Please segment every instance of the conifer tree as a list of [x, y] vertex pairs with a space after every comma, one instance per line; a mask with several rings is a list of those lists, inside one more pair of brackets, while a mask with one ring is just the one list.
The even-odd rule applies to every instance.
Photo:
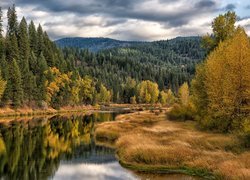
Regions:
[[43, 52], [45, 48], [44, 43], [44, 39], [43, 30], [40, 24], [39, 25], [37, 29], [37, 53], [39, 56], [42, 52], [43, 54]]
[[15, 8], [15, 5], [14, 5], [10, 8], [9, 8], [7, 13], [8, 23], [7, 33], [9, 36], [13, 36], [13, 35], [17, 36], [18, 34], [18, 25], [17, 16]]
[[2, 32], [3, 34], [3, 23], [2, 25], [3, 21], [3, 16], [1, 6], [0, 9], [0, 63], [4, 55], [4, 38]]
[[29, 92], [28, 87], [30, 87], [30, 79], [28, 78], [31, 78], [29, 71], [29, 59], [30, 49], [28, 36], [27, 25], [25, 18], [23, 17], [20, 23], [19, 27], [18, 36], [19, 52], [20, 58], [19, 65], [22, 76], [23, 87], [24, 91], [24, 98], [26, 99], [30, 96]]
[[46, 84], [45, 86], [46, 78], [44, 72], [45, 74], [45, 72], [48, 68], [47, 62], [46, 61], [42, 53], [41, 53], [37, 60], [37, 64], [38, 68], [37, 66], [38, 73], [36, 73], [37, 90], [37, 97], [39, 101], [45, 101], [46, 99]]
[[35, 53], [36, 57], [37, 55], [41, 55], [37, 53], [37, 41], [38, 43], [37, 37], [37, 33], [35, 25], [33, 21], [31, 21], [28, 28], [29, 32], [29, 42], [31, 51]]
[[19, 69], [18, 65], [15, 59], [13, 59], [9, 67], [9, 71], [11, 75], [9, 78], [8, 82], [12, 83], [11, 84], [11, 94], [10, 99], [12, 102], [13, 107], [15, 107], [16, 108], [21, 106], [23, 99], [23, 93], [21, 77], [21, 73]]

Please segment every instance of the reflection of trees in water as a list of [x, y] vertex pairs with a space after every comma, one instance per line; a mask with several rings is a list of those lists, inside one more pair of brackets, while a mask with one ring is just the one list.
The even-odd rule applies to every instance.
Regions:
[[57, 116], [48, 120], [38, 119], [31, 121], [14, 122], [9, 124], [0, 124], [0, 177], [4, 177], [8, 179], [45, 179], [55, 173], [59, 166], [60, 160], [84, 161], [98, 161], [98, 157], [102, 158], [106, 155], [113, 155], [112, 150], [105, 148], [96, 146], [93, 140], [93, 136], [94, 122], [108, 120], [113, 120], [113, 115], [109, 114], [94, 114], [87, 116], [79, 116], [63, 117]]

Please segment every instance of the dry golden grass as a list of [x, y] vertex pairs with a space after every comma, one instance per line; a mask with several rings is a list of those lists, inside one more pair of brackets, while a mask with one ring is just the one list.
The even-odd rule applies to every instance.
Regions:
[[149, 165], [152, 166], [164, 167], [176, 169], [180, 168], [201, 169], [213, 173], [216, 177], [226, 179], [250, 179], [250, 152], [246, 151], [240, 153], [234, 150], [240, 148], [238, 140], [235, 136], [231, 135], [217, 134], [199, 131], [195, 129], [195, 122], [174, 122], [166, 120], [165, 114], [161, 112], [158, 116], [145, 110], [144, 112], [121, 115], [117, 117], [116, 121], [99, 124], [96, 129], [96, 136], [97, 140], [115, 141], [118, 156], [121, 161], [132, 165], [141, 167]]
[[84, 112], [88, 111], [99, 110], [99, 107], [97, 106], [93, 106], [87, 105], [89, 106], [73, 106], [75, 107], [69, 106], [61, 107], [60, 110], [57, 110], [49, 107], [49, 108], [44, 109], [27, 107], [27, 106], [21, 108], [15, 109], [10, 108], [8, 107], [0, 108], [0, 117], [11, 117], [26, 116], [30, 116], [45, 115], [60, 114], [64, 113], [77, 112]]

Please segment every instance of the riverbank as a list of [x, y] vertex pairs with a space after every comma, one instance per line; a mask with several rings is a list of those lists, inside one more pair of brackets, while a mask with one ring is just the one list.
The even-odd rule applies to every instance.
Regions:
[[93, 106], [89, 105], [87, 106], [73, 106], [75, 107], [69, 106], [63, 107], [58, 110], [52, 108], [40, 109], [39, 108], [35, 109], [34, 108], [26, 107], [15, 109], [10, 108], [6, 107], [4, 108], [0, 108], [0, 117], [12, 117], [29, 116], [48, 115], [52, 115], [57, 114], [75, 112], [84, 112], [89, 111], [100, 110], [100, 106]]
[[199, 176], [209, 179], [250, 179], [250, 151], [242, 149], [240, 142], [236, 136], [232, 135], [219, 134], [197, 131], [195, 122], [175, 122], [167, 120], [165, 112], [160, 112], [144, 111], [129, 114], [119, 115], [114, 122], [105, 122], [96, 126], [95, 135], [97, 141], [112, 144], [117, 148], [117, 156], [120, 162], [123, 166], [137, 171], [163, 173], [180, 173]]
[[101, 111], [108, 111], [110, 112], [115, 111], [113, 112], [122, 111], [126, 112], [141, 111], [147, 109], [159, 109], [160, 107], [159, 105], [155, 105], [153, 106], [149, 104], [133, 104], [135, 105], [129, 104], [109, 104], [107, 105], [98, 105], [92, 106], [92, 105], [72, 106], [64, 106], [57, 110], [50, 107], [45, 109], [26, 107], [24, 107], [16, 109], [10, 108], [8, 107], [0, 108], [0, 118], [3, 117], [14, 117], [31, 116], [48, 115], [52, 115], [65, 113], [80, 112]]

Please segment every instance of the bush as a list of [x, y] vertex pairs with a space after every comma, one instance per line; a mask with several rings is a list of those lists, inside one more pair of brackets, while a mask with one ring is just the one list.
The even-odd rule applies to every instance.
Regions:
[[193, 120], [194, 118], [194, 111], [191, 105], [186, 106], [182, 106], [178, 104], [174, 104], [172, 108], [168, 113], [167, 115], [170, 120], [184, 120], [182, 121], [189, 120]]
[[244, 147], [249, 148], [250, 148], [250, 118], [246, 118], [243, 122], [243, 133], [242, 138]]

